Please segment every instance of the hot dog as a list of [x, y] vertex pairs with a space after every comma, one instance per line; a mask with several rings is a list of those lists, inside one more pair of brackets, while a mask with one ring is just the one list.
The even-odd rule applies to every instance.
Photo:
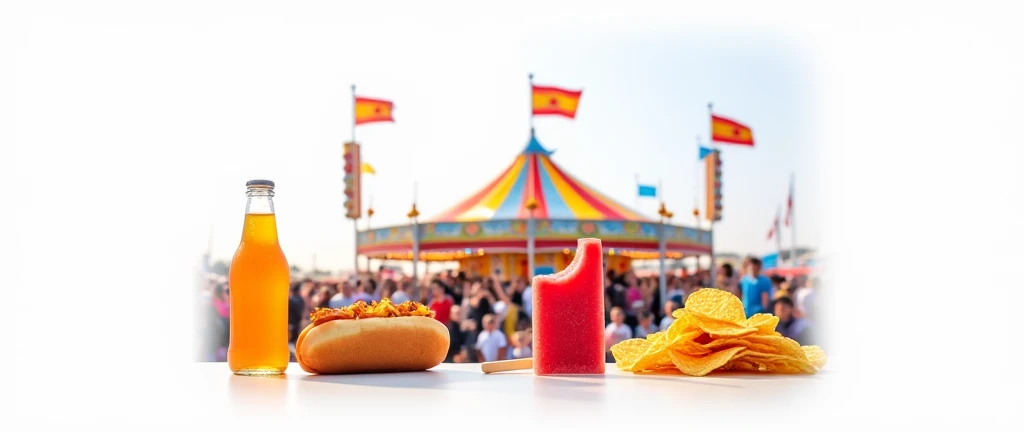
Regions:
[[333, 374], [420, 371], [435, 367], [444, 360], [450, 344], [448, 328], [433, 318], [435, 313], [422, 304], [412, 301], [396, 305], [385, 299], [380, 302], [366, 303], [360, 300], [348, 307], [332, 309], [319, 307], [311, 313], [312, 323], [301, 332], [296, 342], [296, 358], [301, 368], [307, 372], [318, 374]]

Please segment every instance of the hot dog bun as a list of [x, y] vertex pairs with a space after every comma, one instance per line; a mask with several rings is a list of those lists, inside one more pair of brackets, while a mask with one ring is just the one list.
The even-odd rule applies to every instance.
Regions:
[[448, 328], [435, 319], [423, 316], [402, 316], [358, 319], [341, 319], [325, 322], [318, 325], [310, 324], [299, 336], [296, 342], [296, 358], [301, 368], [310, 373], [327, 374], [420, 371], [435, 367], [445, 359], [450, 343]]

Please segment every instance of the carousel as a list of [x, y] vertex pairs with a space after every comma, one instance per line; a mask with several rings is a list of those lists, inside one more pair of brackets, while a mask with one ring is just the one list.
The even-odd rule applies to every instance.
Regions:
[[544, 148], [534, 135], [525, 149], [499, 174], [476, 192], [436, 216], [421, 220], [415, 204], [408, 215], [409, 224], [371, 229], [357, 232], [357, 254], [371, 259], [412, 261], [415, 278], [418, 262], [457, 262], [460, 270], [471, 276], [499, 273], [503, 279], [553, 273], [563, 270], [573, 259], [578, 238], [586, 237], [601, 238], [606, 256], [605, 267], [621, 272], [630, 268], [634, 259], [681, 259], [685, 256], [707, 255], [711, 253], [711, 232], [671, 224], [672, 213], [661, 207], [659, 220], [653, 220], [615, 201], [577, 179], [553, 161], [551, 152]]

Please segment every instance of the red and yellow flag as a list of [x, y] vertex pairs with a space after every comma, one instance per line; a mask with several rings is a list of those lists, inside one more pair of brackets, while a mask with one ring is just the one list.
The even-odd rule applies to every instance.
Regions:
[[754, 141], [751, 129], [747, 126], [732, 120], [712, 114], [711, 118], [712, 128], [712, 140], [720, 142], [744, 145], [754, 146]]
[[355, 97], [355, 114], [354, 116], [356, 125], [375, 122], [393, 122], [392, 114], [393, 104], [391, 101], [361, 97]]
[[533, 105], [533, 115], [558, 115], [574, 119], [582, 92], [552, 87], [540, 86], [532, 85]]

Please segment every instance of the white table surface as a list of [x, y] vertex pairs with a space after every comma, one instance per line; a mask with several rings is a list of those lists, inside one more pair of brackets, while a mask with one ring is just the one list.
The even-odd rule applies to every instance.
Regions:
[[536, 376], [530, 371], [517, 371], [486, 375], [480, 372], [480, 364], [443, 364], [426, 372], [353, 375], [310, 375], [292, 363], [283, 377], [247, 377], [232, 375], [225, 363], [198, 363], [191, 366], [190, 386], [202, 394], [196, 401], [197, 413], [236, 414], [254, 416], [338, 419], [339, 412], [352, 414], [387, 413], [420, 421], [436, 415], [446, 418], [473, 417], [492, 412], [500, 420], [552, 426], [552, 420], [565, 421], [567, 426], [600, 425], [607, 421], [621, 421], [643, 412], [646, 420], [663, 419], [670, 421], [685, 419], [694, 425], [735, 423], [750, 426], [762, 424], [761, 413], [796, 414], [826, 403], [820, 396], [838, 372], [832, 369], [829, 364], [816, 375], [781, 375], [730, 373], [700, 377], [660, 375], [639, 375], [620, 371], [609, 363], [603, 376]]

